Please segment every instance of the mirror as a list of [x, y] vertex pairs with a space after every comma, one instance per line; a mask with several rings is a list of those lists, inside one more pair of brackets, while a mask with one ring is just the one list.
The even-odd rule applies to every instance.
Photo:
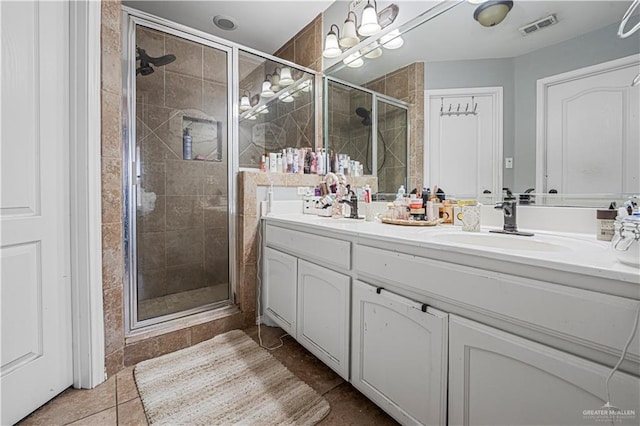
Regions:
[[[433, 90], [486, 87], [503, 87], [503, 157], [496, 163], [501, 165], [502, 185], [520, 193], [540, 185], [536, 175], [541, 173], [544, 157], [537, 161], [537, 104], [537, 85], [539, 80], [631, 56], [630, 69], [637, 75], [640, 46], [640, 31], [625, 39], [618, 38], [617, 33], [620, 20], [632, 1], [517, 1], [502, 23], [492, 27], [484, 27], [474, 20], [474, 11], [478, 6], [465, 1], [447, 6], [448, 10], [434, 16], [417, 26], [411, 21], [401, 24], [399, 29], [416, 27], [402, 33], [404, 47], [394, 50], [383, 50], [382, 58], [365, 60], [361, 68], [351, 68], [343, 65], [341, 59], [324, 73], [339, 79], [361, 85], [414, 62], [425, 62], [425, 90]], [[584, 192], [580, 196], [600, 196], [608, 198], [614, 193], [621, 197], [621, 192], [640, 192], [640, 184], [636, 171], [633, 184], [620, 191], [623, 185], [613, 186], [608, 190], [594, 187], [593, 193]], [[637, 156], [640, 136], [632, 125], [624, 135], [636, 159], [622, 161], [626, 167], [638, 169], [639, 160]], [[585, 148], [602, 154], [611, 153], [611, 140], [601, 136], [601, 143]], [[640, 87], [630, 88], [632, 76], [623, 90], [631, 103]], [[601, 116], [595, 112], [582, 117], [586, 125]], [[574, 168], [586, 169], [594, 165], [573, 163]], [[627, 27], [633, 26], [638, 21], [637, 10]], [[631, 111], [630, 120], [640, 121], [636, 111]], [[540, 24], [525, 31], [526, 26], [541, 20]], [[629, 148], [620, 147], [619, 155], [624, 156]], [[506, 168], [504, 159], [511, 159], [511, 167]], [[554, 187], [547, 187], [542, 190], [547, 192]]]

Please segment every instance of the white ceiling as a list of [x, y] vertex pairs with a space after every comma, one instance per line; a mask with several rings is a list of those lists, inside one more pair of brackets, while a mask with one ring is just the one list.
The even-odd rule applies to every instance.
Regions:
[[[242, 0], [226, 1], [168, 1], [146, 0], [123, 0], [124, 5], [170, 20], [258, 50], [267, 53], [272, 54], [333, 3], [333, 0], [308, 0], [286, 1], [256, 0], [246, 1]], [[234, 17], [239, 27], [232, 31], [221, 30], [212, 23], [215, 15], [224, 15]]]
[[[332, 74], [339, 78], [359, 84], [371, 80], [408, 64], [418, 61], [430, 62], [466, 59], [487, 59], [516, 57], [596, 30], [618, 22], [631, 3], [630, 0], [619, 1], [569, 0], [544, 1], [538, 0], [516, 0], [512, 9], [503, 22], [494, 27], [487, 28], [480, 25], [474, 20], [473, 15], [476, 6], [466, 2], [459, 5], [404, 35], [405, 45], [400, 49], [392, 51], [383, 50], [383, 56], [376, 60], [365, 60], [365, 66], [357, 69], [344, 69]], [[554, 13], [558, 20], [557, 24], [527, 36], [522, 36], [518, 28]], [[633, 36], [640, 44], [640, 32]]]

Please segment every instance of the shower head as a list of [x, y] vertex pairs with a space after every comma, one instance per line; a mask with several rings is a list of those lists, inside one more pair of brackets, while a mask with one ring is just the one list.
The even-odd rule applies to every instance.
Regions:
[[136, 69], [136, 74], [148, 75], [154, 72], [154, 69], [150, 66], [153, 65], [159, 67], [164, 66], [176, 60], [176, 56], [172, 54], [168, 54], [160, 57], [152, 57], [148, 55], [144, 49], [137, 47], [136, 50], [137, 55], [136, 60], [140, 60], [140, 67]]
[[357, 107], [355, 111], [358, 116], [363, 118], [362, 123], [362, 124], [366, 126], [370, 126], [372, 124], [371, 119], [371, 111], [363, 107]]

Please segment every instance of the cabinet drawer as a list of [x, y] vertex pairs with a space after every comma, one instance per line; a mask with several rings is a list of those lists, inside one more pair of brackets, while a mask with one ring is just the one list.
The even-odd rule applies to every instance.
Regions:
[[[354, 251], [354, 263], [358, 277], [370, 282], [388, 282], [417, 293], [487, 315], [558, 338], [618, 356], [631, 330], [639, 302], [628, 299], [521, 277], [449, 263], [357, 244]], [[640, 347], [638, 333], [630, 345], [627, 357], [637, 363], [639, 359]]]
[[268, 246], [284, 250], [293, 254], [299, 257], [305, 258], [326, 266], [330, 265], [337, 268], [350, 269], [351, 243], [346, 241], [337, 240], [329, 238], [283, 228], [267, 224], [265, 234], [265, 241]]

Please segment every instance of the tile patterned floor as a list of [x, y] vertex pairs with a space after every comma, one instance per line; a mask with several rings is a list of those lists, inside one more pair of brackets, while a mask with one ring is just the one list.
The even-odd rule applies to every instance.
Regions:
[[[91, 390], [68, 389], [21, 421], [19, 425], [89, 425], [93, 426], [148, 425], [133, 377], [133, 367], [128, 367], [99, 386]], [[295, 341], [288, 336], [282, 339], [285, 345], [270, 352], [298, 377], [324, 396], [331, 404], [331, 412], [318, 426], [349, 425], [398, 425], [395, 421]], [[279, 328], [262, 326], [261, 333], [263, 344], [268, 347], [274, 347], [280, 344], [279, 337], [285, 333]], [[258, 337], [257, 326], [246, 330], [247, 334], [257, 341]]]
[[228, 299], [228, 284], [219, 284], [216, 285], [172, 294], [165, 296], [142, 300], [138, 304], [138, 316], [140, 320], [148, 319], [183, 311], [208, 304]]

